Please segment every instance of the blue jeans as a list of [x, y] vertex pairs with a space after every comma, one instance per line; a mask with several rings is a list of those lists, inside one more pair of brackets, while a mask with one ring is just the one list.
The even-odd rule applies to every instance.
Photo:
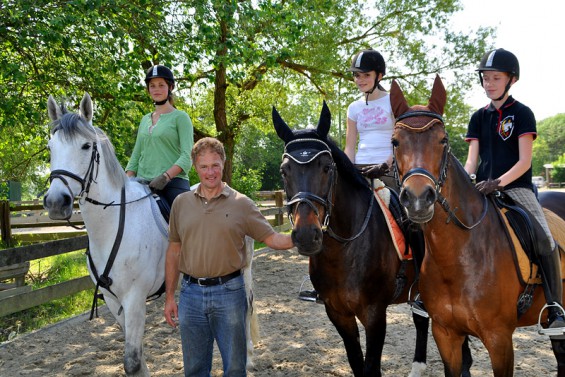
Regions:
[[224, 377], [237, 377], [246, 376], [247, 351], [246, 346], [246, 324], [247, 302], [244, 284], [243, 275], [230, 280], [224, 284], [213, 286], [201, 286], [182, 279], [178, 310], [185, 377], [209, 377], [212, 365], [213, 343], [215, 339], [223, 361]]

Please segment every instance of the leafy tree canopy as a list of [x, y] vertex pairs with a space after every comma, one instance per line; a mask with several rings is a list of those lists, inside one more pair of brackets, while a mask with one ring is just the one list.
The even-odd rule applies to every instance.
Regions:
[[543, 165], [553, 163], [555, 166], [563, 163], [563, 156], [565, 153], [565, 113], [561, 113], [549, 118], [540, 121], [537, 126], [538, 136], [534, 142], [532, 167], [534, 175], [545, 175], [545, 170]]
[[[230, 182], [233, 162], [264, 172], [276, 164], [272, 160], [279, 160], [281, 149], [276, 152], [277, 140], [273, 137], [270, 116], [271, 107], [275, 105], [291, 126], [302, 127], [316, 123], [323, 98], [328, 102], [334, 118], [332, 133], [336, 139], [343, 139], [346, 107], [358, 94], [348, 71], [350, 58], [357, 50], [372, 47], [382, 52], [387, 62], [387, 80], [397, 78], [412, 103], [426, 103], [434, 73], [445, 77], [449, 95], [446, 117], [456, 151], [471, 111], [461, 101], [470, 85], [476, 85], [472, 69], [489, 46], [493, 31], [487, 27], [458, 33], [450, 23], [451, 16], [462, 7], [458, 0], [400, 0], [360, 2], [352, 0], [257, 0], [253, 1], [217, 0], [112, 0], [7, 0], [0, 3], [0, 63], [3, 68], [0, 77], [0, 123], [3, 130], [0, 142], [0, 180], [34, 181], [39, 186], [27, 188], [35, 193], [40, 192], [48, 156], [45, 147], [48, 131], [45, 104], [49, 94], [66, 101], [75, 110], [84, 91], [89, 91], [95, 103], [95, 124], [107, 132], [115, 145], [118, 156], [124, 167], [132, 150], [139, 120], [153, 108], [143, 86], [143, 72], [153, 64], [165, 64], [172, 68], [177, 79], [177, 107], [188, 112], [194, 121], [196, 138], [211, 134], [223, 141], [229, 156], [224, 179]], [[250, 135], [256, 135], [255, 148], [245, 147], [251, 142]], [[261, 166], [254, 157], [266, 155]]]

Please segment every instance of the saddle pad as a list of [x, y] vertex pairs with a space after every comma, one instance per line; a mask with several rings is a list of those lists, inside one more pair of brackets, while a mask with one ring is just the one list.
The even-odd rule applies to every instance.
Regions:
[[376, 200], [380, 207], [384, 215], [387, 225], [392, 237], [393, 243], [398, 254], [400, 260], [411, 260], [413, 257], [411, 248], [408, 248], [408, 254], [405, 254], [406, 246], [406, 241], [401, 229], [397, 223], [388, 207], [385, 203], [386, 198], [390, 196], [389, 188], [384, 187], [380, 187], [373, 190]]
[[520, 280], [522, 284], [541, 284], [541, 279], [538, 275], [538, 266], [532, 262], [530, 260], [523, 248], [514, 230], [510, 225], [506, 216], [507, 209], [503, 208], [500, 212], [508, 235], [512, 244], [512, 249], [514, 253], [517, 270]]

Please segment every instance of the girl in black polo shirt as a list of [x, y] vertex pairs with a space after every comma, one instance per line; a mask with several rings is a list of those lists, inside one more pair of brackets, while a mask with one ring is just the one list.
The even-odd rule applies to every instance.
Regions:
[[541, 207], [533, 191], [531, 166], [533, 141], [537, 136], [535, 116], [530, 109], [509, 95], [509, 89], [519, 78], [519, 64], [515, 55], [503, 49], [496, 49], [485, 54], [480, 63], [478, 71], [481, 84], [491, 102], [487, 106], [476, 111], [471, 117], [466, 138], [469, 148], [465, 169], [469, 175], [476, 173], [477, 189], [485, 195], [504, 190], [510, 197], [528, 210], [543, 228], [547, 236], [546, 247], [539, 251], [538, 261], [543, 272], [544, 290], [548, 306], [549, 328], [545, 334], [565, 333], [565, 319], [562, 304], [562, 287], [558, 251], [548, 226]]

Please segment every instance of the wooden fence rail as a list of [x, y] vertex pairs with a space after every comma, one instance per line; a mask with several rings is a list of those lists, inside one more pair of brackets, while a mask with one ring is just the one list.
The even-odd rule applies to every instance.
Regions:
[[[35, 290], [25, 284], [24, 278], [29, 269], [30, 261], [84, 249], [88, 246], [88, 238], [85, 234], [68, 238], [0, 250], [0, 317], [14, 313], [95, 287], [88, 275]], [[1, 201], [1, 217], [2, 239], [8, 246], [12, 240], [12, 229], [21, 228], [34, 228], [60, 226], [67, 226], [67, 222], [50, 220], [42, 206], [37, 202], [26, 202], [10, 203], [6, 201]], [[283, 204], [283, 191], [257, 193], [257, 197], [261, 200], [258, 204], [263, 215], [267, 217], [276, 230], [285, 231], [290, 229], [290, 224], [284, 221], [286, 210]], [[77, 206], [77, 211], [73, 215], [75, 225], [84, 225]], [[12, 284], [1, 282], [11, 279], [16, 281]]]

